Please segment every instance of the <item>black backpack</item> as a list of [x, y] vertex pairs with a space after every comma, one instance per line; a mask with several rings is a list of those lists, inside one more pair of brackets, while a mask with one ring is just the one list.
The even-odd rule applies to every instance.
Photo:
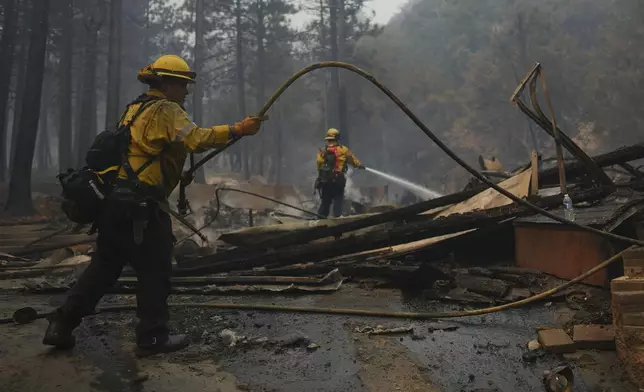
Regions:
[[[131, 167], [128, 160], [128, 153], [131, 135], [130, 127], [136, 120], [157, 98], [143, 95], [129, 105], [122, 117], [116, 130], [106, 130], [97, 135], [86, 155], [86, 166], [76, 170], [70, 169], [65, 173], [61, 173], [57, 177], [62, 187], [63, 200], [62, 209], [70, 220], [76, 223], [86, 224], [95, 222], [105, 202], [111, 194], [121, 168], [125, 169], [129, 182], [133, 182], [133, 190], [139, 186], [138, 174], [150, 165], [156, 157], [151, 159], [135, 172]], [[129, 122], [123, 123], [130, 106], [138, 103], [142, 104]]]

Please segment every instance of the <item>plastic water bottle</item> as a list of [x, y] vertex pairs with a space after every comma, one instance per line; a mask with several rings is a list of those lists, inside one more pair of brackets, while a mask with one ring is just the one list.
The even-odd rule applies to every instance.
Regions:
[[565, 218], [566, 219], [570, 221], [574, 221], [575, 219], [575, 215], [574, 210], [573, 203], [569, 195], [565, 193], [563, 201], [564, 208]]

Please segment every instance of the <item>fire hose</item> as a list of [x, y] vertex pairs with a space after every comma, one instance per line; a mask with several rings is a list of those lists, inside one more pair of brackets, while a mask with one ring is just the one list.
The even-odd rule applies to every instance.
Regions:
[[[270, 108], [279, 98], [297, 79], [317, 69], [337, 67], [345, 69], [355, 73], [369, 81], [386, 95], [442, 150], [458, 164], [483, 183], [522, 206], [526, 207], [539, 214], [564, 224], [611, 239], [644, 247], [644, 241], [618, 235], [567, 220], [516, 196], [493, 182], [479, 172], [458, 156], [429, 129], [397, 96], [370, 74], [354, 65], [341, 62], [321, 62], [306, 67], [291, 76], [271, 97], [257, 115], [264, 118]], [[270, 305], [215, 303], [194, 303], [170, 304], [174, 307], [220, 309], [256, 311], [289, 312], [347, 315], [371, 317], [384, 317], [422, 320], [474, 316], [497, 312], [529, 304], [557, 293], [585, 279], [619, 260], [624, 252], [621, 252], [581, 275], [557, 287], [526, 299], [502, 305], [481, 309], [446, 312], [423, 313], [403, 312], [387, 312], [370, 310], [302, 307]], [[45, 318], [48, 314], [37, 314], [33, 308], [22, 308], [14, 314], [15, 318], [0, 320], [0, 324], [24, 321], [30, 322], [38, 318]], [[237, 142], [240, 139], [233, 139], [224, 147], [212, 152], [191, 167], [188, 173], [188, 178], [205, 163]], [[135, 309], [135, 304], [102, 308], [101, 312], [117, 312]], [[186, 184], [182, 183], [184, 194]]]

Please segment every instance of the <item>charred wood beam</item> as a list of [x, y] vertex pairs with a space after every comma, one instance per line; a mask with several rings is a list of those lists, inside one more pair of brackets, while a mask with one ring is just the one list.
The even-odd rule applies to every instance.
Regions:
[[245, 269], [268, 265], [276, 266], [293, 264], [303, 261], [311, 262], [323, 260], [340, 255], [359, 252], [433, 237], [496, 223], [499, 218], [480, 213], [476, 213], [456, 219], [443, 219], [417, 224], [408, 225], [388, 231], [384, 231], [364, 236], [349, 237], [336, 240], [332, 243], [318, 243], [293, 246], [277, 250], [261, 252], [233, 258], [226, 254], [218, 254], [184, 262], [183, 264], [190, 267], [183, 270], [179, 269], [175, 270], [175, 274], [183, 274], [227, 272], [237, 269]]
[[[364, 235], [338, 239], [331, 244], [321, 243], [298, 245], [287, 248], [253, 253], [240, 256], [226, 252], [190, 260], [183, 263], [188, 267], [175, 270], [175, 275], [186, 276], [197, 274], [225, 272], [243, 269], [249, 269], [269, 265], [290, 265], [302, 262], [314, 262], [328, 259], [332, 257], [411, 242], [475, 228], [481, 228], [493, 226], [504, 220], [514, 217], [524, 216], [532, 214], [532, 210], [522, 206], [513, 204], [508, 206], [487, 210], [451, 216], [439, 219], [405, 225], [388, 230]], [[604, 191], [596, 189], [570, 193], [573, 199], [581, 201], [595, 200], [603, 196]], [[536, 202], [540, 207], [549, 208], [561, 205], [561, 195], [544, 198]]]
[[[289, 233], [281, 234], [263, 241], [257, 241], [254, 245], [254, 249], [279, 248], [300, 244], [327, 237], [337, 237], [349, 232], [393, 221], [403, 221], [412, 219], [417, 215], [432, 209], [461, 202], [487, 189], [485, 184], [471, 189], [401, 208], [349, 222], [339, 224], [332, 227], [317, 227], [300, 231], [296, 233]], [[596, 156], [592, 158], [598, 166], [605, 167], [644, 158], [644, 144], [638, 144]], [[571, 178], [588, 173], [583, 163], [577, 161], [566, 164], [566, 174]], [[556, 167], [539, 172], [540, 180], [544, 183], [558, 182], [558, 171]], [[239, 249], [240, 254], [247, 254], [247, 250]]]
[[317, 227], [296, 233], [286, 233], [266, 241], [258, 241], [255, 245], [256, 248], [276, 248], [289, 246], [309, 242], [321, 238], [342, 236], [342, 234], [377, 225], [393, 221], [401, 221], [411, 219], [417, 215], [432, 209], [458, 203], [466, 200], [474, 196], [487, 188], [487, 186], [483, 186], [415, 204], [379, 214], [367, 217], [362, 219], [327, 227]]
[[263, 241], [256, 241], [252, 248], [240, 248], [226, 252], [229, 255], [241, 258], [245, 256], [249, 256], [265, 249], [273, 249], [282, 248], [294, 245], [303, 244], [318, 239], [330, 237], [338, 237], [343, 234], [369, 227], [393, 221], [402, 221], [414, 219], [417, 215], [432, 209], [453, 204], [464, 201], [477, 194], [487, 187], [482, 187], [453, 194], [393, 210], [378, 214], [373, 215], [360, 219], [338, 224], [334, 226], [319, 226], [309, 229], [302, 230], [294, 233], [287, 233], [275, 236]]
[[629, 173], [639, 180], [640, 180], [644, 179], [644, 173], [643, 173], [631, 165], [627, 163], [620, 163], [619, 166], [621, 167]]
[[[603, 154], [595, 156], [592, 159], [601, 167], [606, 167], [614, 165], [620, 165], [632, 161], [644, 158], [644, 144], [638, 144], [626, 147], [625, 147]], [[576, 161], [565, 165], [566, 174], [569, 178], [578, 177], [587, 173], [586, 167], [583, 163]], [[558, 181], [558, 170], [557, 167], [545, 170], [540, 172], [540, 182], [545, 183], [553, 183]]]
[[413, 255], [416, 259], [425, 261], [430, 263], [450, 256], [455, 253], [455, 250], [464, 249], [469, 245], [478, 241], [483, 241], [491, 238], [495, 238], [503, 235], [505, 231], [512, 230], [512, 225], [513, 219], [509, 219], [490, 227], [481, 228], [435, 243], [421, 249], [412, 250], [407, 253], [396, 255], [398, 257], [408, 255]]
[[325, 274], [336, 268], [343, 274], [347, 267], [353, 265], [360, 263], [373, 263], [384, 260], [389, 260], [393, 252], [389, 249], [373, 252], [367, 252], [342, 256], [314, 263], [310, 262], [272, 268], [269, 265], [264, 268], [238, 271], [231, 271], [227, 276], [305, 276]]
[[[334, 269], [331, 268], [326, 271], [327, 276], [321, 278], [301, 276], [217, 276], [195, 277], [175, 277], [171, 278], [172, 285], [193, 286], [232, 284], [281, 284], [288, 285], [292, 284], [311, 285], [321, 285], [330, 283], [332, 279], [330, 272]], [[125, 284], [138, 284], [137, 278], [133, 277], [123, 277], [118, 280], [118, 283]]]

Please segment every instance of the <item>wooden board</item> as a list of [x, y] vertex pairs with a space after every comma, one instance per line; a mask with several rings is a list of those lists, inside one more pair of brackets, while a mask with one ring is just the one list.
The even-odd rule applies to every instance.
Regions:
[[[572, 279], [591, 269], [601, 262], [610, 257], [610, 248], [604, 239], [595, 234], [571, 228], [548, 225], [525, 225], [515, 225], [515, 252], [517, 266], [541, 271], [565, 279]], [[583, 281], [585, 283], [600, 286], [607, 286], [609, 280], [605, 269]]]
[[[442, 217], [450, 215], [494, 208], [512, 204], [512, 200], [502, 195], [495, 190], [490, 188], [463, 202], [455, 205], [441, 212], [437, 217]], [[507, 190], [518, 197], [523, 198], [528, 196], [531, 177], [532, 173], [529, 169], [500, 183], [499, 186]]]

